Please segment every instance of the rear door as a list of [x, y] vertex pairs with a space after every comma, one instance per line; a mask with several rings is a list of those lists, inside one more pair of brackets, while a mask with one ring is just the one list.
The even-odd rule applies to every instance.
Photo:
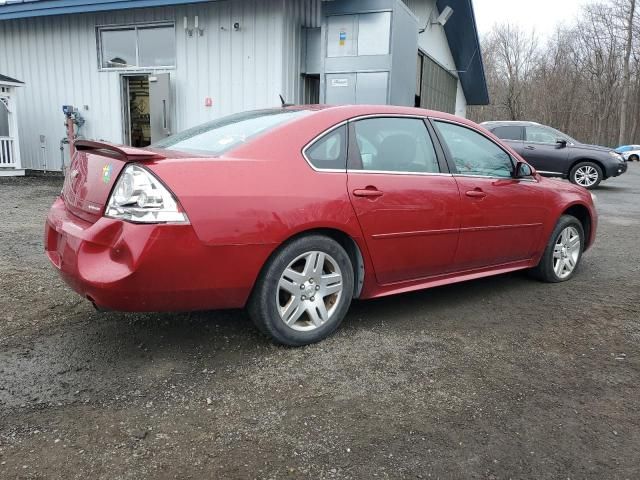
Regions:
[[357, 214], [374, 266], [377, 279], [381, 285], [428, 277], [452, 271], [458, 238], [460, 198], [456, 182], [448, 171], [442, 152], [434, 144], [424, 119], [411, 117], [377, 117], [357, 120], [350, 123], [349, 148], [348, 188], [352, 204]]
[[534, 178], [513, 179], [515, 163], [509, 153], [480, 132], [467, 126], [436, 119], [433, 123], [445, 150], [461, 194], [461, 223], [459, 245], [455, 259], [456, 270], [463, 271], [505, 264], [530, 259], [535, 253], [545, 220], [549, 214], [544, 190]]
[[568, 148], [557, 143], [558, 135], [554, 130], [541, 126], [527, 126], [525, 129], [525, 140], [522, 152], [518, 152], [533, 166], [542, 174], [553, 176], [558, 175], [562, 175], [566, 172], [568, 164]]

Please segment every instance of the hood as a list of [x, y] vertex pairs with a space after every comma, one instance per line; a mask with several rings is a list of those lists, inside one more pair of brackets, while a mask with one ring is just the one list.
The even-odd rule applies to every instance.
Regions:
[[615, 151], [611, 148], [601, 146], [585, 144], [579, 144], [581, 143], [569, 146], [571, 148], [575, 148], [587, 150], [592, 151], [596, 151], [604, 153], [609, 153], [607, 152]]

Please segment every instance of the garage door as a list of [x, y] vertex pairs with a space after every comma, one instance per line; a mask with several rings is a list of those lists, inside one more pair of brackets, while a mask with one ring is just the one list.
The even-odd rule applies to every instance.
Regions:
[[416, 106], [424, 108], [446, 112], [453, 114], [455, 113], [457, 86], [457, 79], [455, 76], [424, 54], [420, 53], [418, 57], [418, 71], [416, 102]]

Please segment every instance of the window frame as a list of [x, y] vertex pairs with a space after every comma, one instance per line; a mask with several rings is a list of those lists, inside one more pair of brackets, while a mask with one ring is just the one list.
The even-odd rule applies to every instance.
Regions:
[[[137, 72], [143, 71], [174, 70], [177, 68], [177, 47], [176, 26], [175, 21], [160, 21], [156, 22], [133, 23], [125, 24], [118, 24], [102, 25], [96, 26], [96, 38], [97, 54], [98, 70], [106, 72], [118, 71]], [[173, 29], [175, 50], [174, 55], [174, 65], [158, 66], [142, 66], [138, 65], [140, 57], [140, 51], [138, 29], [160, 28], [158, 27], [167, 27]], [[135, 30], [135, 36], [136, 66], [132, 67], [103, 67], [103, 54], [102, 31], [117, 31], [119, 30]]]
[[351, 133], [349, 128], [346, 129], [346, 140], [345, 144], [347, 149], [345, 161], [345, 167], [341, 169], [319, 168], [314, 166], [307, 154], [307, 151], [314, 146], [317, 142], [321, 141], [326, 137], [341, 127], [348, 125], [348, 120], [345, 120], [326, 129], [309, 141], [302, 149], [301, 154], [306, 162], [314, 171], [324, 173], [347, 173], [347, 166], [349, 162], [350, 141]]
[[432, 123], [438, 122], [452, 124], [472, 131], [489, 141], [505, 153], [510, 159], [512, 166], [512, 172], [510, 177], [506, 177], [493, 175], [479, 175], [463, 173], [459, 172], [452, 155], [447, 144], [441, 136], [436, 127], [432, 125], [434, 131], [438, 139], [445, 154], [446, 159], [453, 176], [463, 177], [491, 179], [504, 180], [525, 181], [538, 183], [538, 181], [535, 177], [519, 178], [514, 177], [516, 165], [519, 161], [514, 155], [494, 140], [481, 131], [461, 122], [457, 122], [447, 119], [433, 117], [429, 117], [429, 122]]
[[[557, 143], [556, 140], [561, 137], [550, 127], [542, 125], [527, 125], [524, 129], [524, 142], [529, 144], [546, 145], [554, 145]], [[545, 142], [534, 140], [528, 140], [528, 128], [536, 129], [535, 128], [541, 129], [555, 136], [553, 142]], [[567, 142], [570, 143], [572, 142]]]
[[[318, 172], [341, 173], [346, 173], [349, 161], [350, 139], [350, 130], [348, 127], [348, 121], [344, 121], [331, 127], [315, 137], [302, 148], [302, 156], [312, 169]], [[345, 135], [344, 146], [346, 150], [344, 157], [344, 168], [334, 169], [336, 168], [320, 168], [315, 166], [307, 153], [311, 149], [319, 142], [323, 141], [327, 137], [342, 127], [345, 127]]]
[[[524, 142], [526, 138], [526, 130], [524, 126], [520, 125], [498, 125], [489, 131], [498, 138], [503, 141]], [[510, 139], [504, 138], [497, 134], [495, 131], [502, 128], [517, 128], [520, 132], [520, 139]]]

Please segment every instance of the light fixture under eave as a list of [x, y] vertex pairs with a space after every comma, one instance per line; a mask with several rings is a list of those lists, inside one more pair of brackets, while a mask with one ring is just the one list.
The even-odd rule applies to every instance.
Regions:
[[448, 21], [453, 14], [454, 13], [454, 9], [449, 6], [446, 6], [437, 18], [431, 23], [434, 24], [440, 24], [441, 26], [445, 26]]

